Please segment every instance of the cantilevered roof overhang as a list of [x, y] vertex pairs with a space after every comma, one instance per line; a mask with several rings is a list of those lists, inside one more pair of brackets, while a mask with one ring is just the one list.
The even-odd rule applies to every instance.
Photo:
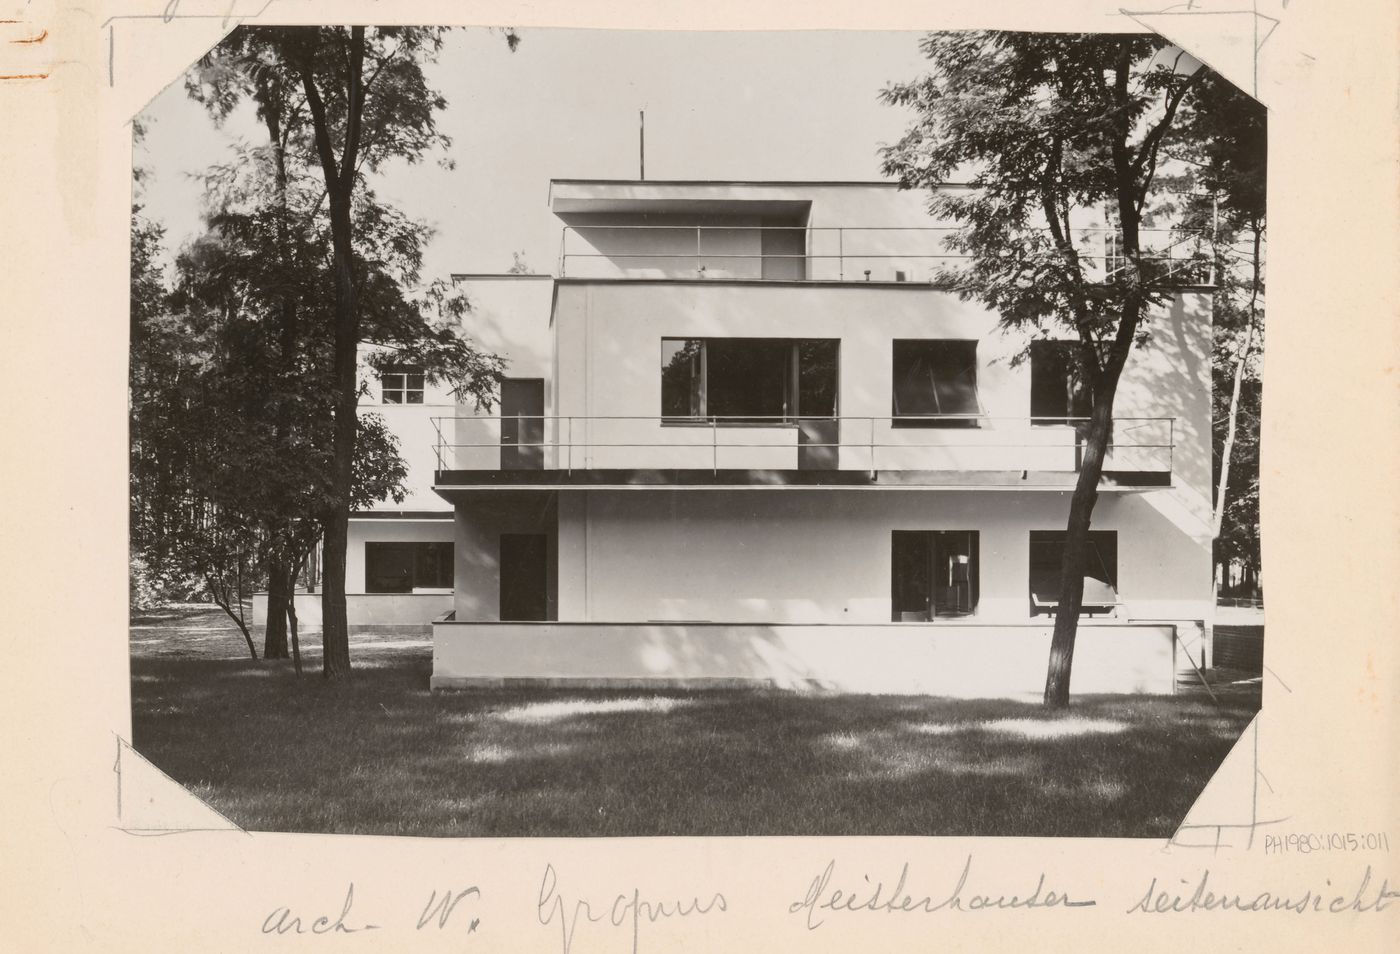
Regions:
[[678, 182], [635, 180], [551, 180], [549, 202], [551, 211], [560, 216], [583, 213], [697, 214], [701, 215], [742, 214], [779, 218], [794, 222], [805, 221], [811, 206], [810, 183]]
[[[444, 470], [435, 473], [434, 490], [448, 502], [483, 491], [506, 490], [611, 489], [622, 490], [854, 490], [859, 489], [1035, 491], [1072, 492], [1079, 476], [1075, 472], [1047, 471], [892, 470], [888, 471], [796, 469], [684, 469], [595, 468], [568, 470]], [[1172, 487], [1169, 471], [1108, 471], [1100, 482], [1100, 492], [1139, 492]]]

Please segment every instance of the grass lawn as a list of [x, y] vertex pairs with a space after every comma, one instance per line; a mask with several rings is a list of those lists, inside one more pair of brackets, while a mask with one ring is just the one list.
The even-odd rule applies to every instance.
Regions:
[[428, 638], [352, 636], [353, 679], [345, 684], [324, 684], [319, 677], [318, 635], [308, 636], [310, 672], [298, 682], [289, 663], [251, 662], [235, 629], [215, 610], [190, 607], [132, 619], [133, 744], [147, 758], [245, 829], [260, 830], [455, 836], [827, 835], [981, 835], [1169, 836], [1259, 706], [1258, 688], [1220, 691], [1220, 706], [1203, 695], [1083, 698], [1062, 714], [1024, 703], [919, 697], [810, 695], [768, 691], [646, 692], [503, 691], [428, 692], [432, 652]]

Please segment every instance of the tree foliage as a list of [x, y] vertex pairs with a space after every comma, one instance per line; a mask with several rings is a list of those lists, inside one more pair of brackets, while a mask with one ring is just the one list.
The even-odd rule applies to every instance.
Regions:
[[[1083, 596], [1085, 548], [1112, 425], [1116, 387], [1132, 347], [1148, 337], [1151, 308], [1165, 301], [1182, 278], [1144, 238], [1145, 224], [1162, 192], [1158, 171], [1178, 132], [1178, 120], [1207, 71], [1187, 55], [1156, 36], [979, 32], [931, 34], [921, 44], [932, 70], [920, 79], [887, 87], [884, 100], [915, 112], [910, 130], [883, 153], [883, 170], [905, 187], [929, 190], [929, 210], [934, 216], [960, 224], [948, 243], [966, 262], [940, 276], [949, 288], [996, 311], [1003, 327], [1033, 334], [1058, 332], [1072, 336], [1092, 398], [1092, 414], [1084, 433], [1084, 454], [1070, 506], [1055, 627], [1047, 673], [1045, 702], [1057, 706], [1067, 704], [1075, 635]], [[1085, 233], [1099, 209], [1106, 209], [1112, 233]], [[969, 189], [942, 188], [954, 176], [966, 177]]]
[[285, 489], [262, 517], [273, 542], [277, 580], [299, 564], [310, 525], [325, 539], [323, 602], [324, 675], [339, 676], [349, 672], [344, 573], [349, 512], [369, 499], [360, 489], [376, 474], [387, 491], [402, 468], [383, 444], [389, 433], [360, 413], [363, 347], [371, 344], [369, 366], [420, 364], [427, 378], [487, 407], [494, 400], [503, 362], [475, 348], [459, 331], [467, 303], [443, 282], [421, 283], [422, 252], [432, 233], [377, 197], [373, 180], [390, 162], [416, 163], [435, 153], [445, 157], [450, 141], [436, 123], [447, 102], [428, 82], [423, 68], [441, 52], [444, 30], [424, 27], [242, 27], [200, 62], [186, 90], [221, 123], [248, 101], [267, 131], [267, 143], [212, 171], [210, 192], [219, 206], [209, 222], [219, 241], [204, 268], [206, 292], [256, 319], [245, 344], [263, 346], [272, 360], [256, 385], [275, 438], [264, 469]]

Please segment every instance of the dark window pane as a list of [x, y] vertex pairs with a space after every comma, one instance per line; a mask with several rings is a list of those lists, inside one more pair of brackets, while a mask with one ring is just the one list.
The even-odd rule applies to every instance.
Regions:
[[941, 616], [968, 615], [975, 611], [978, 602], [980, 582], [979, 573], [978, 534], [974, 531], [939, 531], [933, 533], [935, 614]]
[[662, 377], [662, 416], [666, 418], [687, 419], [700, 419], [704, 412], [702, 403], [703, 381], [703, 341], [695, 339], [663, 339], [661, 359]]
[[405, 403], [420, 404], [424, 403], [424, 374], [419, 366], [405, 365], [394, 369], [380, 372], [380, 378], [383, 404], [400, 404]]
[[897, 417], [930, 417], [949, 416], [948, 420], [912, 421], [908, 423], [930, 426], [977, 426], [976, 416], [980, 411], [976, 387], [976, 342], [957, 340], [896, 340], [893, 349], [893, 414]]
[[[1085, 556], [1085, 581], [1083, 607], [1087, 610], [1110, 607], [1117, 602], [1117, 531], [1090, 531]], [[1030, 536], [1030, 593], [1035, 609], [1053, 608], [1059, 601], [1061, 565], [1066, 535], [1064, 531], [1031, 531]]]
[[935, 617], [971, 615], [976, 610], [980, 589], [978, 542], [978, 533], [974, 531], [892, 531], [892, 621], [927, 620]]
[[930, 618], [932, 602], [932, 542], [929, 534], [921, 531], [892, 531], [892, 622], [926, 620]]
[[365, 544], [366, 591], [377, 593], [409, 593], [415, 588], [450, 588], [454, 585], [453, 574], [453, 544], [449, 542], [370, 542]]
[[1031, 409], [1032, 423], [1038, 425], [1067, 423], [1065, 419], [1087, 417], [1092, 410], [1092, 402], [1085, 378], [1081, 371], [1076, 346], [1073, 342], [1059, 341], [1035, 341], [1030, 347], [1031, 381]]
[[410, 593], [414, 584], [414, 545], [409, 543], [372, 543], [365, 543], [366, 591], [373, 593]]
[[804, 417], [832, 417], [836, 415], [839, 369], [839, 340], [805, 340], [798, 342], [799, 388], [798, 413]]
[[839, 340], [809, 340], [734, 338], [726, 339], [662, 339], [662, 417], [669, 419], [694, 420], [717, 418], [723, 423], [777, 423], [798, 417], [831, 417], [836, 414], [839, 371]]
[[713, 339], [706, 342], [706, 416], [742, 421], [781, 420], [790, 413], [793, 395], [792, 382], [792, 342], [767, 339]]
[[449, 542], [417, 543], [415, 586], [423, 588], [451, 588], [453, 584], [453, 544]]

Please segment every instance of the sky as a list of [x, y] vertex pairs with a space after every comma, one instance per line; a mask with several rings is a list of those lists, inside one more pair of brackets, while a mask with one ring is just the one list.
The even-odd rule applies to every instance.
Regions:
[[[449, 172], [433, 156], [421, 164], [389, 166], [376, 186], [381, 196], [437, 231], [425, 255], [423, 279], [446, 278], [452, 272], [502, 272], [519, 252], [534, 271], [548, 274], [555, 266], [561, 225], [547, 210], [550, 178], [636, 178], [638, 174], [638, 110], [646, 109], [646, 175], [647, 179], [818, 180], [879, 180], [878, 147], [900, 138], [910, 114], [880, 103], [877, 94], [887, 84], [921, 75], [928, 65], [918, 51], [919, 34], [821, 31], [782, 33], [522, 30], [520, 47], [512, 54], [500, 32], [453, 30], [428, 77], [449, 103], [438, 123], [453, 141], [447, 154], [456, 164]], [[260, 130], [246, 109], [217, 130], [176, 79], [143, 112], [147, 134], [134, 159], [148, 172], [141, 197], [148, 216], [165, 226], [167, 255], [202, 230], [200, 172], [227, 157], [239, 138], [256, 144]]]

